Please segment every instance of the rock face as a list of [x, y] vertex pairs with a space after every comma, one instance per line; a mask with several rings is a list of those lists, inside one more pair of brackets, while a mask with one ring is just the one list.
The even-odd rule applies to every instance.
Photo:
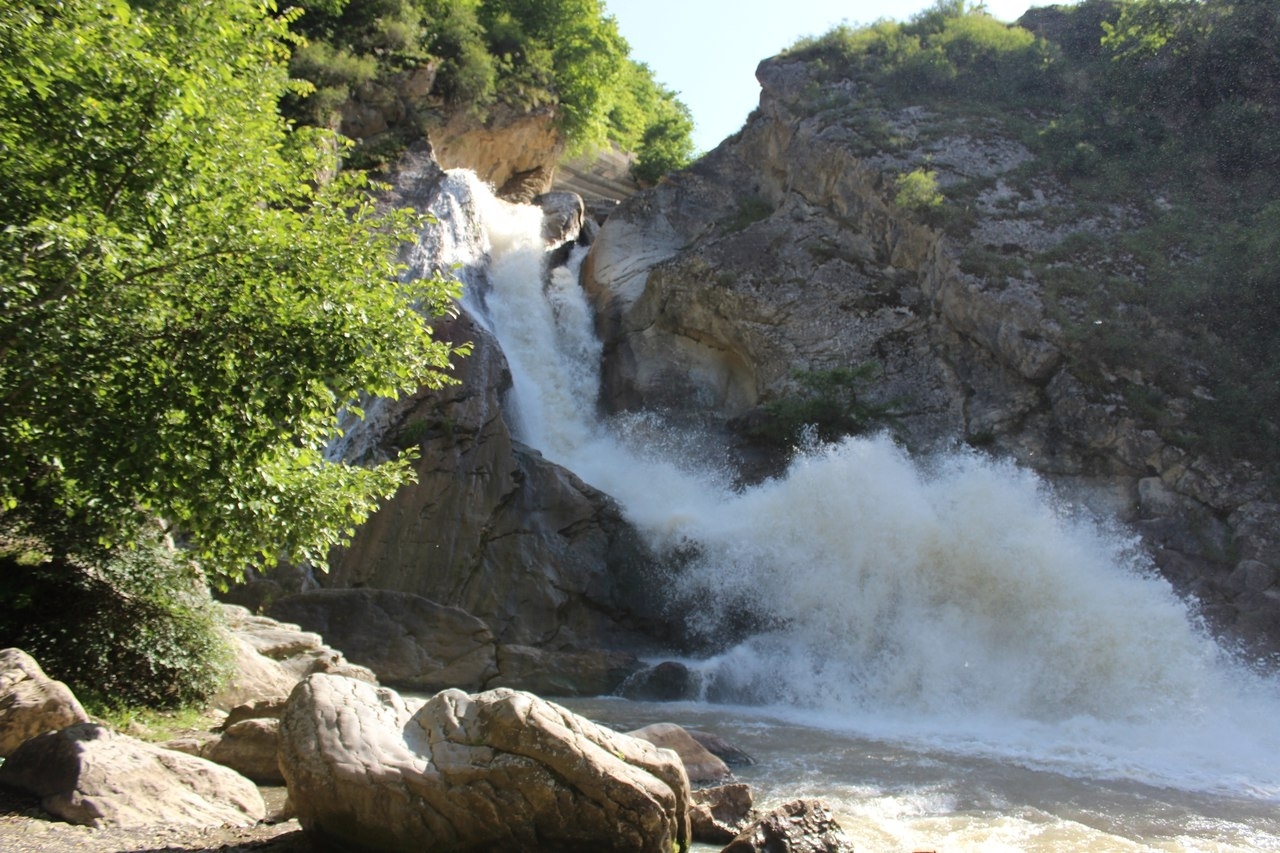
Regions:
[[0, 649], [0, 758], [8, 757], [23, 743], [34, 736], [89, 721], [87, 714], [69, 688], [61, 682], [48, 678], [35, 660], [20, 649]]
[[473, 696], [454, 690], [444, 691], [421, 705], [407, 703], [397, 693], [348, 679], [317, 674], [298, 685], [282, 718], [281, 764], [298, 818], [307, 831], [349, 849], [378, 851], [463, 850], [562, 851], [601, 850], [665, 853], [688, 845], [689, 783], [676, 754], [607, 730], [529, 694], [501, 689]]
[[[858, 389], [860, 401], [894, 407], [893, 432], [913, 449], [930, 451], [962, 440], [1035, 469], [1075, 500], [1137, 525], [1161, 569], [1180, 590], [1194, 593], [1216, 625], [1280, 650], [1280, 556], [1272, 545], [1280, 508], [1257, 471], [1242, 463], [1211, 462], [1161, 438], [1155, 418], [1131, 403], [1152, 390], [1147, 379], [1122, 365], [1085, 371], [1065, 324], [1086, 322], [1077, 304], [1048, 302], [1047, 286], [1024, 261], [1081, 233], [1105, 239], [1135, 225], [1142, 214], [1122, 206], [1088, 210], [1074, 204], [1068, 189], [1048, 174], [1028, 179], [1016, 171], [1034, 158], [1014, 133], [989, 116], [969, 122], [910, 105], [887, 109], [859, 83], [827, 80], [803, 61], [779, 57], [760, 64], [761, 103], [741, 132], [689, 169], [623, 202], [600, 230], [584, 266], [584, 284], [592, 295], [605, 348], [603, 404], [608, 411], [656, 407], [722, 428], [751, 424], [765, 405], [801, 394], [796, 374], [876, 363], [880, 375]], [[944, 193], [972, 192], [972, 226], [958, 239], [894, 204], [894, 177], [923, 167], [933, 171]], [[971, 259], [990, 255], [1021, 271], [1013, 274], [983, 268]], [[1158, 416], [1168, 422], [1188, 410], [1188, 401], [1173, 399]], [[743, 470], [747, 480], [777, 471], [758, 459]], [[867, 127], [882, 127], [895, 144], [877, 145]]]
[[[558, 653], [592, 652], [613, 647], [657, 621], [644, 589], [651, 558], [613, 500], [515, 440], [503, 409], [503, 397], [511, 384], [509, 368], [497, 342], [463, 307], [455, 318], [437, 323], [437, 339], [473, 343], [473, 352], [455, 365], [456, 385], [366, 407], [366, 421], [350, 431], [337, 451], [350, 462], [390, 454], [403, 447], [418, 446], [417, 482], [406, 486], [359, 529], [349, 546], [331, 554], [330, 572], [318, 581], [333, 588], [374, 588], [410, 593], [448, 607], [460, 608], [488, 625], [498, 644], [531, 647]], [[470, 190], [453, 176], [444, 176], [426, 151], [417, 148], [402, 162], [390, 203], [428, 210], [448, 193], [450, 245], [471, 241], [477, 247], [461, 261], [435, 244], [418, 248], [410, 261], [420, 273], [452, 268], [476, 295], [489, 288], [484, 242]], [[581, 222], [580, 207], [561, 194], [549, 199], [548, 232], [556, 239], [574, 239], [573, 224]]]
[[256, 786], [236, 772], [206, 760], [141, 742], [89, 722], [35, 737], [16, 750], [0, 768], [0, 783], [40, 798], [44, 809], [68, 822], [92, 826], [143, 827], [157, 824], [197, 826], [250, 826], [265, 817], [265, 806]]
[[484, 623], [460, 609], [445, 607], [410, 593], [370, 589], [325, 589], [288, 596], [275, 602], [269, 611], [273, 617], [307, 626], [344, 651], [354, 661], [373, 670], [382, 683], [431, 692], [451, 687], [481, 688], [497, 674], [496, 646], [493, 634]]

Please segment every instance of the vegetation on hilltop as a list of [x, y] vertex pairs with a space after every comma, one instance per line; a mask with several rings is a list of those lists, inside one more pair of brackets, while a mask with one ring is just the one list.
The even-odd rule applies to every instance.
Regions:
[[[1002, 24], [968, 0], [941, 0], [908, 22], [881, 21], [864, 28], [841, 27], [793, 46], [787, 55], [814, 63], [821, 80], [852, 79], [871, 84], [860, 92], [859, 108], [912, 104], [928, 106], [942, 115], [992, 116], [1021, 134], [1040, 160], [1023, 177], [1048, 169], [1068, 186], [1080, 206], [1120, 204], [1139, 212], [1143, 225], [1107, 241], [1084, 234], [1037, 256], [993, 259], [1000, 271], [1011, 266], [1046, 282], [1046, 299], [1062, 301], [1057, 315], [1077, 344], [1072, 354], [1086, 376], [1107, 365], [1135, 368], [1150, 381], [1137, 400], [1171, 442], [1251, 459], [1275, 470], [1272, 448], [1280, 433], [1280, 171], [1280, 7], [1271, 0], [1085, 0], [1075, 5], [1032, 9], [1017, 26]], [[925, 214], [964, 237], [968, 221], [959, 198]], [[1187, 418], [1170, 417], [1163, 403], [1174, 396], [1194, 401]], [[1105, 322], [1072, 321], [1080, 304]], [[902, 142], [882, 132], [874, 144], [890, 148]]]
[[292, 72], [313, 84], [313, 90], [287, 100], [286, 109], [301, 122], [331, 124], [339, 107], [363, 85], [430, 62], [437, 65], [436, 91], [450, 102], [484, 116], [498, 102], [523, 111], [553, 105], [558, 125], [573, 152], [614, 144], [637, 155], [636, 178], [647, 183], [689, 162], [693, 154], [691, 115], [673, 92], [655, 81], [649, 67], [630, 58], [628, 45], [599, 0], [300, 0], [304, 12], [291, 26], [304, 40], [293, 53]]

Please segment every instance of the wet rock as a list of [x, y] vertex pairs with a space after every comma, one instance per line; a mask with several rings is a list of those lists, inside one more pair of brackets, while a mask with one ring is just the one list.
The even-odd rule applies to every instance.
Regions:
[[499, 645], [497, 655], [498, 673], [486, 687], [507, 687], [549, 697], [565, 696], [608, 695], [641, 666], [635, 656], [627, 652], [603, 650], [571, 651], [554, 651], [519, 645]]
[[735, 838], [723, 849], [721, 853], [853, 853], [854, 846], [826, 805], [819, 800], [796, 800], [778, 807], [752, 824]]
[[752, 766], [756, 763], [755, 759], [746, 752], [715, 734], [699, 730], [687, 729], [688, 734], [703, 747], [726, 763], [730, 767]]
[[724, 844], [731, 841], [747, 828], [753, 813], [753, 797], [749, 786], [741, 783], [694, 790], [691, 817], [692, 834], [695, 841], [714, 844]]
[[691, 784], [719, 783], [732, 776], [732, 772], [724, 762], [706, 749], [681, 727], [671, 723], [656, 723], [628, 733], [629, 736], [645, 740], [659, 747], [672, 750], [680, 756]]
[[666, 661], [636, 673], [622, 685], [619, 692], [626, 698], [638, 701], [676, 701], [697, 698], [700, 692], [701, 680], [698, 674], [679, 662]]

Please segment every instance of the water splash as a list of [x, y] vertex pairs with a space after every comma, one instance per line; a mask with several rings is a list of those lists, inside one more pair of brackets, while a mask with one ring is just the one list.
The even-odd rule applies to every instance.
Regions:
[[1169, 588], [1138, 556], [1133, 540], [1064, 510], [1034, 475], [969, 451], [917, 461], [887, 438], [851, 439], [802, 452], [782, 477], [736, 492], [720, 461], [700, 462], [676, 452], [691, 440], [653, 425], [652, 416], [611, 424], [597, 418], [600, 348], [574, 266], [544, 286], [544, 250], [533, 212], [497, 202], [468, 178], [489, 260], [483, 292], [467, 298], [500, 341], [513, 369], [519, 436], [614, 498], [655, 547], [697, 554], [671, 585], [672, 603], [694, 632], [720, 639], [743, 622], [768, 627], [692, 665], [703, 673], [709, 699], [775, 706], [830, 726], [855, 725], [866, 731], [1006, 755], [1021, 761], [1088, 765], [1099, 773], [1143, 773], [1172, 784], [1246, 784], [1267, 796], [1280, 796], [1280, 772], [1271, 767], [1280, 752], [1276, 688], [1232, 665]]

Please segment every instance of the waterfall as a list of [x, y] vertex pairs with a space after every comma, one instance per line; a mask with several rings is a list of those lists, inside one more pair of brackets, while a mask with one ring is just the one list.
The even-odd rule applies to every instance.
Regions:
[[1013, 755], [1024, 761], [1073, 761], [1177, 784], [1223, 784], [1239, 778], [1280, 793], [1280, 773], [1270, 765], [1280, 752], [1279, 701], [1274, 686], [1234, 664], [1142, 557], [1132, 537], [1071, 510], [1030, 473], [971, 451], [915, 460], [887, 437], [853, 438], [801, 450], [783, 476], [740, 491], [715, 455], [687, 451], [706, 446], [647, 415], [603, 421], [597, 415], [600, 349], [574, 264], [544, 281], [538, 211], [498, 202], [474, 177], [453, 176], [478, 218], [489, 266], [464, 301], [501, 343], [515, 378], [511, 404], [520, 438], [618, 500], [628, 517], [655, 547], [695, 555], [670, 583], [672, 610], [711, 645], [745, 617], [760, 629], [689, 665], [702, 674], [707, 700], [765, 706], [827, 725]]

